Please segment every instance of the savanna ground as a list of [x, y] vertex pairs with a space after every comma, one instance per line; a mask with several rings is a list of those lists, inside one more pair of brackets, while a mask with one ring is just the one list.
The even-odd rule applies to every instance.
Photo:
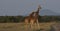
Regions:
[[[30, 25], [28, 23], [26, 27], [26, 24], [23, 23], [0, 23], [0, 31], [52, 31], [52, 30], [56, 30], [58, 27], [56, 27], [58, 25], [59, 22], [47, 22], [47, 23], [39, 23], [39, 28], [37, 28], [37, 25], [33, 25], [33, 28], [31, 30]], [[53, 26], [53, 27], [52, 27]], [[59, 27], [60, 27], [60, 26]]]

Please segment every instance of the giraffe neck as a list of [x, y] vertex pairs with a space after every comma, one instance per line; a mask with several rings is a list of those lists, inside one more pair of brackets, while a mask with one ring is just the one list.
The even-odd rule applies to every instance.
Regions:
[[39, 15], [39, 12], [41, 8], [41, 6], [39, 4], [37, 11], [36, 11]]

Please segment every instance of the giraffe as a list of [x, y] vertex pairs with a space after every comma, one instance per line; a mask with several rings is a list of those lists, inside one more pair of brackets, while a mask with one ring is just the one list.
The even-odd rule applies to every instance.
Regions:
[[[41, 8], [41, 6], [39, 4], [37, 11], [33, 12], [28, 16], [25, 18], [25, 22], [26, 24], [30, 23], [31, 24], [31, 28], [34, 23], [38, 24], [38, 21], [39, 12]], [[38, 25], [38, 26], [39, 26], [40, 25]]]
[[33, 15], [33, 19], [31, 19], [31, 25], [32, 23], [31, 28], [33, 24], [36, 23], [38, 26], [39, 29], [38, 17], [39, 17], [39, 12], [41, 8], [41, 6], [39, 4], [37, 11], [35, 11]]

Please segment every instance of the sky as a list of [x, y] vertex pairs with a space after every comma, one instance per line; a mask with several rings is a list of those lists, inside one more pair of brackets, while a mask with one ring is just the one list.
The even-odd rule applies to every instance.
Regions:
[[38, 5], [41, 5], [42, 9], [40, 10], [44, 9], [48, 9], [54, 11], [52, 12], [60, 13], [60, 0], [0, 0], [0, 16], [3, 16], [7, 15], [11, 16], [22, 15], [27, 15], [33, 11], [36, 11], [38, 7]]

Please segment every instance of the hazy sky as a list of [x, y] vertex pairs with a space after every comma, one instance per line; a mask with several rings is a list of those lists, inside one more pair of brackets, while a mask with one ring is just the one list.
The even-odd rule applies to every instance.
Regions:
[[26, 15], [30, 13], [35, 10], [37, 10], [38, 5], [40, 4], [42, 7], [42, 9], [49, 9], [57, 13], [60, 13], [60, 0], [0, 0], [0, 15]]

